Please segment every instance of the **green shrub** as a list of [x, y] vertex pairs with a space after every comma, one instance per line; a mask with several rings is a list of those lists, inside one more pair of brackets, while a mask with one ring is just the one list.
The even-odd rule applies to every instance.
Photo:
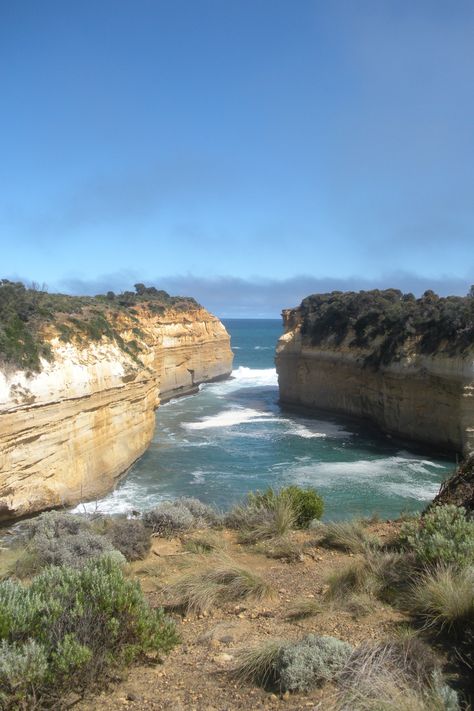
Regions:
[[[93, 682], [104, 681], [113, 668], [128, 664], [139, 656], [169, 651], [177, 641], [174, 625], [165, 617], [163, 611], [150, 609], [137, 582], [127, 581], [118, 565], [108, 557], [88, 562], [82, 569], [50, 567], [33, 579], [29, 588], [7, 580], [0, 584], [0, 633], [1, 647], [0, 676], [4, 681], [4, 708], [14, 708], [19, 696], [25, 705], [28, 699], [37, 704], [41, 698], [56, 698], [66, 691], [80, 691]], [[15, 670], [21, 668], [25, 670], [21, 681]]]
[[247, 503], [250, 507], [257, 509], [274, 509], [279, 499], [286, 499], [290, 501], [295, 513], [295, 526], [298, 528], [308, 528], [311, 521], [320, 519], [324, 510], [324, 503], [322, 498], [313, 488], [302, 488], [296, 485], [290, 485], [277, 490], [270, 487], [263, 492], [257, 491], [248, 494]]
[[422, 518], [406, 524], [401, 528], [400, 541], [402, 546], [414, 552], [421, 564], [428, 565], [436, 564], [465, 566], [474, 564], [474, 520], [469, 519], [464, 508], [451, 505], [435, 507]]
[[45, 682], [48, 674], [48, 662], [45, 648], [33, 640], [28, 640], [23, 644], [7, 642], [4, 638], [0, 644], [0, 705], [1, 709], [14, 708], [26, 708], [29, 700], [35, 698], [37, 689]]

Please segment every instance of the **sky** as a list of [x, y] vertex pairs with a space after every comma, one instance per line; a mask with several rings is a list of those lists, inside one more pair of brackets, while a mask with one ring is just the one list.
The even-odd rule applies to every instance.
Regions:
[[91, 294], [130, 288], [137, 281], [195, 298], [221, 317], [278, 317], [282, 308], [294, 306], [309, 293], [331, 290], [396, 287], [419, 294], [429, 287], [441, 294], [465, 294], [474, 280], [474, 2], [459, 0], [145, 0], [0, 0], [0, 277], [45, 283], [49, 290]]

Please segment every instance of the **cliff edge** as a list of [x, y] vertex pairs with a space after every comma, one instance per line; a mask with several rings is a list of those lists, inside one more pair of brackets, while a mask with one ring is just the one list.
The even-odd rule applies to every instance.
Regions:
[[384, 291], [352, 292], [314, 295], [304, 299], [299, 307], [283, 311], [284, 332], [277, 345], [276, 361], [281, 403], [330, 411], [366, 419], [392, 434], [447, 450], [467, 454], [474, 449], [474, 296], [441, 298], [432, 292], [427, 292], [419, 299], [394, 289]]
[[227, 377], [231, 373], [233, 356], [228, 333], [221, 322], [192, 299], [170, 296], [164, 292], [138, 284], [136, 293], [128, 292], [97, 297], [71, 297], [27, 289], [23, 285], [2, 280], [0, 284], [0, 520], [6, 520], [56, 506], [67, 505], [101, 496], [111, 489], [122, 474], [148, 447], [154, 432], [155, 410], [162, 400], [195, 391], [199, 384]]

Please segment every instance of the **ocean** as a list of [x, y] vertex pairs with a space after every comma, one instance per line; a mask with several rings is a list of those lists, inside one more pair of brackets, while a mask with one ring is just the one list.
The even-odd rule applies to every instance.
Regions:
[[282, 329], [281, 320], [223, 320], [231, 336], [235, 357], [232, 378], [223, 382], [202, 385], [198, 394], [170, 401], [158, 409], [155, 434], [149, 449], [133, 466], [114, 491], [101, 500], [78, 506], [75, 510], [99, 510], [108, 513], [148, 510], [162, 500], [192, 495], [225, 511], [251, 490], [294, 483], [316, 488], [325, 500], [325, 519], [343, 519], [376, 513], [385, 518], [393, 518], [402, 513], [420, 510], [437, 492], [442, 481], [454, 467], [454, 461], [428, 451], [416, 449], [347, 419], [323, 414], [314, 417], [285, 410], [278, 403], [277, 378], [274, 363], [275, 346]]

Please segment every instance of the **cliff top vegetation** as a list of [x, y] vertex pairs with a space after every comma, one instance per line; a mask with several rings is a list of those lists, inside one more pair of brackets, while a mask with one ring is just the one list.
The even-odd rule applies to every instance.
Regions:
[[[124, 315], [138, 323], [136, 307], [145, 306], [151, 314], [160, 314], [171, 308], [184, 311], [199, 306], [191, 297], [171, 296], [165, 291], [139, 283], [135, 284], [135, 291], [126, 291], [117, 295], [111, 291], [104, 295], [91, 296], [74, 296], [48, 292], [45, 287], [34, 285], [27, 287], [22, 283], [1, 279], [0, 284], [0, 361], [31, 371], [39, 371], [41, 357], [48, 359], [52, 357], [51, 347], [44, 336], [46, 326], [54, 327], [63, 341], [99, 340], [105, 335], [135, 358], [140, 349], [138, 340], [123, 341], [117, 326], [120, 316]], [[139, 340], [141, 336], [138, 325], [133, 331]]]
[[418, 300], [413, 294], [394, 289], [353, 292], [334, 291], [330, 293], [311, 295], [304, 299], [298, 309], [302, 317], [301, 333], [314, 345], [319, 345], [326, 341], [339, 345], [346, 341], [351, 348], [359, 348], [368, 351], [364, 363], [376, 367], [398, 360], [408, 345], [424, 354], [432, 354], [441, 350], [451, 355], [464, 353], [474, 345], [474, 286], [469, 293], [466, 297], [454, 296], [441, 297], [432, 291], [426, 291]]

